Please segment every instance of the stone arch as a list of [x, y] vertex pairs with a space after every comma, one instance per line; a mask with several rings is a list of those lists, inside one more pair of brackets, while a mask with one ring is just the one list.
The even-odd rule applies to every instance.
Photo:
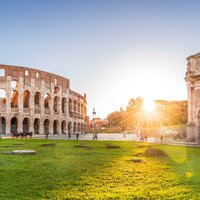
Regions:
[[40, 134], [39, 130], [40, 128], [40, 119], [39, 118], [35, 118], [34, 123], [34, 134]]
[[18, 119], [15, 117], [12, 118], [10, 124], [11, 122], [11, 133], [16, 132], [17, 132], [18, 126]]
[[80, 113], [80, 103], [78, 103], [78, 113]]
[[77, 103], [78, 102], [74, 101], [74, 108], [73, 109], [75, 113], [77, 110]]
[[25, 133], [29, 132], [30, 120], [29, 118], [24, 118], [23, 123], [23, 133]]
[[66, 113], [67, 109], [66, 110], [67, 105], [67, 101], [65, 97], [63, 97], [62, 100], [62, 113]]
[[50, 100], [51, 98], [50, 94], [46, 93], [44, 99], [44, 108], [48, 109], [49, 107], [50, 109]]
[[41, 96], [40, 92], [36, 92], [34, 98], [34, 103], [36, 107], [40, 107]]
[[81, 114], [83, 114], [83, 104], [81, 104]]
[[60, 89], [58, 88], [60, 87], [54, 87], [54, 94], [58, 94]]
[[73, 100], [69, 99], [69, 107], [68, 105], [69, 112], [72, 111], [72, 101]]
[[59, 97], [57, 96], [55, 97], [54, 98], [54, 112], [58, 112], [58, 111]]
[[53, 125], [53, 134], [59, 134], [59, 121], [58, 120], [54, 120]]
[[23, 107], [25, 108], [29, 108], [30, 92], [27, 90], [25, 90], [23, 94]]
[[6, 134], [6, 121], [5, 117], [1, 117], [0, 124], [1, 122], [1, 128], [0, 133], [5, 134]]
[[78, 123], [78, 133], [82, 132], [81, 131], [80, 123]]
[[84, 133], [84, 125], [85, 124], [81, 123], [81, 133]]
[[62, 134], [66, 134], [67, 126], [67, 124], [65, 120], [63, 120], [61, 126], [61, 130]]
[[17, 90], [13, 90], [11, 93], [11, 108], [18, 108], [18, 104], [19, 94]]
[[75, 134], [77, 131], [77, 126], [76, 122], [74, 122], [73, 127], [73, 133]]
[[50, 120], [49, 119], [45, 119], [44, 122], [44, 134], [49, 134], [50, 124]]
[[69, 135], [72, 131], [72, 124], [71, 120], [68, 124], [68, 133]]
[[4, 89], [0, 89], [0, 103], [2, 107], [6, 107], [6, 90]]

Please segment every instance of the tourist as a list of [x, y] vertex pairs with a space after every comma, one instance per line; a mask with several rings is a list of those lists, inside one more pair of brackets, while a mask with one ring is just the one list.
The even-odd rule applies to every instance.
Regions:
[[163, 137], [162, 133], [160, 137], [161, 143], [162, 145], [163, 142]]
[[79, 133], [76, 133], [76, 138], [78, 141], [79, 135]]

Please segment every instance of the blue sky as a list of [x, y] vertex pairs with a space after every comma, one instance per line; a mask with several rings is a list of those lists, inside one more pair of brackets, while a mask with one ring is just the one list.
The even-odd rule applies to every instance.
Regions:
[[129, 99], [139, 96], [151, 99], [187, 99], [187, 91], [184, 79], [186, 68], [186, 63], [185, 58], [190, 55], [200, 51], [200, 28], [199, 24], [200, 14], [200, 2], [193, 0], [188, 1], [174, 0], [163, 1], [158, 0], [64, 0], [0, 0], [0, 63], [13, 65], [28, 66], [58, 74], [66, 77], [71, 80], [71, 89], [81, 93], [86, 93], [88, 101], [88, 113], [90, 116], [94, 105], [96, 109], [97, 115], [101, 117], [105, 117], [111, 112], [127, 105]]

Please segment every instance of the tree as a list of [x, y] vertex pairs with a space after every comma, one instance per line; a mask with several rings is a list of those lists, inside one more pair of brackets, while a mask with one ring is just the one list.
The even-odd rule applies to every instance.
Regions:
[[122, 112], [117, 111], [113, 111], [115, 112], [110, 113], [107, 117], [109, 123], [111, 127], [121, 127], [122, 117], [123, 117]]

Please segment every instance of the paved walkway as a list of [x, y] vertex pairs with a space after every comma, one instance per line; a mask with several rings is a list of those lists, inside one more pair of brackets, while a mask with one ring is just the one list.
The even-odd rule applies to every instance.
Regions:
[[[113, 141], [140, 141], [136, 134], [125, 134], [125, 135], [122, 133], [98, 133], [97, 137], [98, 140]], [[167, 139], [169, 140], [163, 141], [163, 144], [175, 145], [184, 146], [200, 147], [197, 143], [186, 142], [180, 141], [176, 141], [171, 139]], [[63, 140], [69, 140], [68, 134], [65, 135], [63, 134], [59, 135], [48, 135], [48, 139]], [[85, 134], [79, 134], [79, 140], [93, 140], [93, 135], [92, 133], [89, 133]], [[151, 143], [155, 143], [160, 144], [160, 138], [148, 138], [147, 142]], [[33, 135], [33, 138], [36, 139], [46, 139], [46, 135]], [[73, 133], [70, 139], [71, 140], [76, 140], [76, 135], [74, 134]], [[8, 135], [3, 135], [2, 139], [3, 138], [12, 138]]]

